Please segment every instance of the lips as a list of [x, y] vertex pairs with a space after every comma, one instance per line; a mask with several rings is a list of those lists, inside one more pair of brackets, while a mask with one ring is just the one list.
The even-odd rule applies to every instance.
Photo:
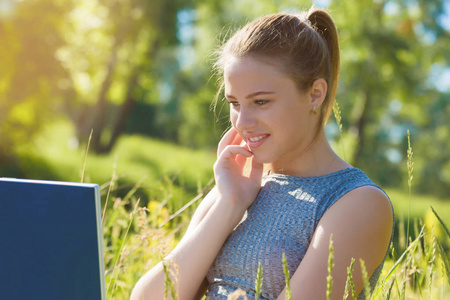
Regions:
[[256, 142], [260, 140], [266, 136], [264, 135], [260, 135], [262, 136], [254, 137], [249, 137], [248, 139], [252, 142]]
[[267, 134], [262, 134], [258, 135], [246, 136], [247, 144], [250, 148], [256, 148], [263, 144], [269, 137], [271, 135]]

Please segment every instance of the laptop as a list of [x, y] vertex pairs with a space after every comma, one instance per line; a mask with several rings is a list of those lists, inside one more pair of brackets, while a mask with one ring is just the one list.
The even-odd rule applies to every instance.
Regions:
[[86, 184], [78, 183], [0, 178], [0, 298], [4, 299], [89, 300], [106, 299], [102, 238], [100, 193], [98, 184]]

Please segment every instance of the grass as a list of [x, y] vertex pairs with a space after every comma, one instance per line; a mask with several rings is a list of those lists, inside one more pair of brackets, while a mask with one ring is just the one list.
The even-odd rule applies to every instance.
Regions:
[[160, 201], [171, 199], [177, 199], [177, 201], [169, 201], [170, 210], [178, 210], [185, 203], [199, 192], [203, 184], [209, 181], [213, 175], [212, 168], [216, 155], [214, 151], [188, 149], [177, 145], [137, 135], [127, 136], [122, 136], [112, 152], [106, 155], [97, 155], [90, 151], [86, 158], [85, 153], [86, 145], [77, 148], [69, 145], [74, 144], [74, 133], [67, 121], [61, 120], [47, 126], [30, 144], [17, 147], [17, 153], [20, 163], [20, 168], [27, 178], [37, 178], [45, 180], [80, 181], [84, 175], [83, 182], [95, 182], [107, 186], [114, 176], [116, 179], [115, 195], [123, 197], [139, 182], [139, 187], [135, 193], [145, 204], [153, 200]]
[[412, 198], [410, 203], [408, 193], [399, 189], [385, 189], [390, 198], [397, 216], [398, 217], [402, 216], [404, 217], [408, 215], [409, 205], [411, 205], [411, 218], [416, 219], [420, 218], [425, 219], [427, 215], [431, 212], [431, 206], [433, 206], [445, 222], [450, 223], [450, 199], [443, 199], [427, 195], [414, 194]]
[[[121, 137], [113, 151], [106, 155], [97, 155], [90, 151], [87, 157], [85, 175], [85, 181], [102, 182], [108, 181], [112, 173], [112, 168], [117, 160], [117, 172], [120, 178], [126, 178], [133, 182], [137, 182], [145, 178], [156, 181], [166, 174], [182, 177], [177, 179], [195, 187], [198, 180], [202, 181], [209, 180], [212, 175], [211, 167], [215, 160], [215, 151], [195, 150], [181, 147], [177, 145], [137, 135], [126, 135]], [[49, 125], [34, 139], [32, 143], [18, 148], [17, 154], [26, 160], [26, 156], [33, 155], [42, 159], [57, 177], [73, 181], [80, 181], [85, 158], [85, 150], [80, 152], [80, 148], [85, 149], [87, 145], [76, 146], [75, 134], [67, 121], [60, 120]], [[24, 162], [21, 166], [30, 176], [38, 173], [41, 170], [35, 170]]]
[[[365, 283], [366, 299], [444, 299], [450, 292], [448, 257], [448, 247], [450, 239], [441, 223], [445, 223], [447, 219], [447, 214], [450, 210], [450, 202], [423, 195], [416, 195], [410, 196], [408, 192], [396, 190], [388, 190], [398, 216], [396, 232], [396, 239], [403, 236], [406, 243], [396, 241], [398, 248], [392, 248], [381, 274], [378, 284], [371, 293], [368, 288], [366, 275]], [[168, 228], [162, 231], [157, 243], [154, 239], [149, 239], [149, 243], [153, 242], [153, 248], [159, 244], [165, 245], [164, 251], [155, 253], [151, 245], [137, 255], [128, 255], [129, 262], [124, 261], [124, 265], [135, 270], [119, 271], [118, 280], [121, 280], [123, 289], [115, 291], [110, 295], [111, 299], [126, 299], [134, 282], [147, 270], [158, 261], [175, 246], [179, 239], [173, 233], [183, 227], [187, 226], [189, 217], [176, 228]], [[352, 274], [354, 265], [350, 265], [348, 269], [348, 283], [347, 294], [355, 295]], [[256, 296], [260, 297], [260, 282], [264, 280], [262, 268], [256, 275]], [[405, 215], [409, 215], [411, 219], [411, 238], [406, 238], [406, 227], [404, 223]], [[236, 290], [228, 299], [248, 299], [243, 290]], [[330, 242], [330, 270], [332, 270], [333, 261], [332, 256], [333, 250]], [[147, 226], [147, 230], [157, 230], [157, 225]], [[430, 204], [436, 209], [439, 218], [432, 212]], [[167, 283], [169, 288], [173, 279], [171, 275]], [[148, 210], [153, 214], [161, 214], [156, 210]], [[285, 278], [290, 277], [285, 267]], [[328, 290], [332, 290], [331, 277]], [[137, 240], [130, 240], [129, 244], [133, 244]], [[287, 279], [286, 286], [289, 291], [289, 283]], [[286, 297], [290, 298], [290, 293], [288, 292]], [[164, 218], [170, 218], [166, 213]], [[128, 280], [122, 280], [121, 275]], [[149, 261], [144, 260], [146, 255]], [[134, 275], [134, 280], [129, 278]], [[286, 267], [286, 261], [282, 262]]]
[[[86, 157], [84, 182], [99, 182], [102, 186], [103, 210], [103, 229], [107, 292], [107, 299], [128, 299], [132, 288], [137, 280], [175, 247], [187, 227], [192, 213], [203, 193], [208, 191], [215, 154], [208, 151], [196, 151], [140, 136], [125, 136], [120, 139], [113, 153], [101, 156], [90, 153], [85, 157], [85, 151], [68, 147], [69, 137], [73, 134], [65, 121], [50, 126], [29, 146], [18, 147], [17, 153], [21, 159], [21, 167], [30, 178], [80, 181]], [[388, 189], [387, 192], [392, 201], [397, 219], [394, 245], [387, 259], [377, 286], [369, 299], [444, 299], [450, 292], [450, 273], [449, 260], [450, 238], [443, 225], [450, 226], [450, 199], [439, 199], [427, 195], [409, 194], [406, 189]], [[166, 268], [168, 278], [167, 293], [176, 299], [176, 272], [171, 272], [172, 268]], [[259, 297], [264, 272], [261, 268], [255, 276], [255, 284]], [[353, 264], [348, 269], [348, 287], [345, 292], [353, 295], [352, 279]], [[235, 299], [242, 299], [243, 291], [237, 291], [234, 295]], [[406, 235], [408, 215], [410, 219], [410, 234]], [[191, 205], [187, 209], [179, 210], [187, 203]], [[431, 205], [438, 214], [433, 213]]]

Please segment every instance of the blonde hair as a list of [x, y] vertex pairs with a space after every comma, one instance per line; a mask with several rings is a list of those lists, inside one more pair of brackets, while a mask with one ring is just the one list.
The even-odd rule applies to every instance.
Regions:
[[[249, 23], [237, 32], [220, 48], [215, 66], [218, 73], [222, 75], [224, 66], [229, 55], [240, 57], [250, 55], [264, 59], [274, 60], [278, 62], [282, 70], [293, 79], [299, 89], [303, 91], [311, 87], [316, 79], [323, 78], [327, 83], [328, 87], [326, 97], [320, 108], [320, 124], [325, 125], [331, 113], [335, 99], [338, 81], [340, 60], [339, 55], [339, 46], [337, 29], [332, 18], [325, 10], [313, 8], [299, 15], [281, 13], [268, 15]], [[223, 81], [216, 97], [216, 101], [223, 89]]]

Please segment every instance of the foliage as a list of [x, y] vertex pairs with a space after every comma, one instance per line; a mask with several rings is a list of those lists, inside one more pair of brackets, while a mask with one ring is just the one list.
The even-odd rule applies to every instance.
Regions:
[[0, 43], [1, 47], [0, 64], [0, 125], [0, 163], [7, 163], [12, 154], [13, 145], [26, 142], [41, 125], [55, 113], [54, 106], [61, 102], [67, 95], [63, 87], [68, 77], [66, 70], [54, 57], [55, 52], [65, 43], [58, 30], [72, 5], [65, 6], [61, 2], [47, 1], [6, 1], [0, 8]]
[[[229, 124], [226, 107], [219, 99], [217, 119], [211, 111], [211, 103], [215, 94], [217, 77], [211, 70], [214, 49], [238, 27], [252, 19], [270, 12], [308, 9], [312, 1], [196, 0], [151, 1], [75, 0], [8, 0], [0, 4], [0, 176], [80, 181], [88, 135], [94, 127], [92, 151], [88, 153], [84, 181], [102, 183], [103, 228], [108, 299], [127, 299], [134, 284], [143, 273], [163, 258], [178, 242], [198, 201], [207, 190], [215, 154], [211, 151], [192, 150], [180, 146], [213, 148]], [[449, 237], [446, 228], [449, 224], [450, 146], [450, 88], [443, 78], [448, 74], [450, 39], [444, 0], [345, 0], [328, 2], [339, 29], [341, 44], [341, 77], [335, 110], [339, 125], [329, 124], [327, 130], [335, 149], [355, 165], [364, 169], [376, 182], [385, 187], [393, 203], [397, 216], [394, 242], [372, 299], [422, 298], [441, 299], [450, 292]], [[415, 193], [411, 198], [400, 189], [411, 177], [403, 163], [408, 158], [404, 151], [409, 143], [405, 130], [409, 128], [414, 138], [414, 167]], [[261, 269], [257, 276], [257, 285], [263, 278]], [[350, 275], [348, 293], [353, 293]]]
[[[309, 8], [311, 1], [258, 1], [256, 6], [254, 0], [196, 0], [150, 1], [78, 0], [56, 1], [46, 0], [16, 1], [10, 0], [0, 7], [0, 64], [0, 160], [5, 170], [14, 170], [19, 163], [14, 149], [30, 140], [47, 122], [62, 117], [71, 120], [80, 148], [86, 143], [92, 128], [91, 152], [107, 153], [113, 150], [121, 134], [137, 132], [191, 147], [215, 147], [219, 138], [229, 125], [226, 105], [219, 99], [217, 120], [210, 109], [215, 94], [217, 77], [212, 71], [215, 49], [240, 26], [263, 14], [280, 11], [295, 11]], [[347, 153], [342, 153], [351, 163], [362, 168], [381, 185], [399, 187], [407, 181], [407, 175], [401, 164], [404, 155], [401, 150], [406, 143], [406, 128], [411, 129], [417, 151], [424, 154], [416, 160], [416, 190], [445, 197], [450, 183], [449, 131], [450, 123], [449, 84], [443, 79], [449, 72], [449, 30], [444, 0], [380, 0], [347, 0], [343, 1], [317, 1], [317, 5], [328, 4], [339, 29], [341, 44], [341, 78], [337, 97], [340, 105], [339, 128], [331, 123], [326, 131], [334, 142], [341, 136]]]
[[[172, 212], [181, 208], [184, 203], [179, 199], [189, 199], [197, 195], [201, 186], [212, 178], [213, 172], [211, 167], [214, 162], [216, 156], [215, 152], [206, 150], [194, 150], [173, 144], [136, 135], [131, 136], [122, 136], [114, 150], [107, 155], [98, 155], [90, 151], [86, 159], [86, 165], [84, 174], [85, 182], [94, 182], [106, 184], [113, 180], [116, 197], [124, 197], [132, 187], [137, 186], [137, 190], [133, 193], [145, 204], [153, 200], [166, 203]], [[18, 148], [16, 154], [19, 159], [19, 166], [22, 173], [15, 177], [36, 178], [47, 180], [80, 181], [85, 159], [85, 150], [81, 151], [73, 145], [73, 129], [67, 120], [60, 120], [49, 124], [32, 140], [31, 144], [25, 144]]]

